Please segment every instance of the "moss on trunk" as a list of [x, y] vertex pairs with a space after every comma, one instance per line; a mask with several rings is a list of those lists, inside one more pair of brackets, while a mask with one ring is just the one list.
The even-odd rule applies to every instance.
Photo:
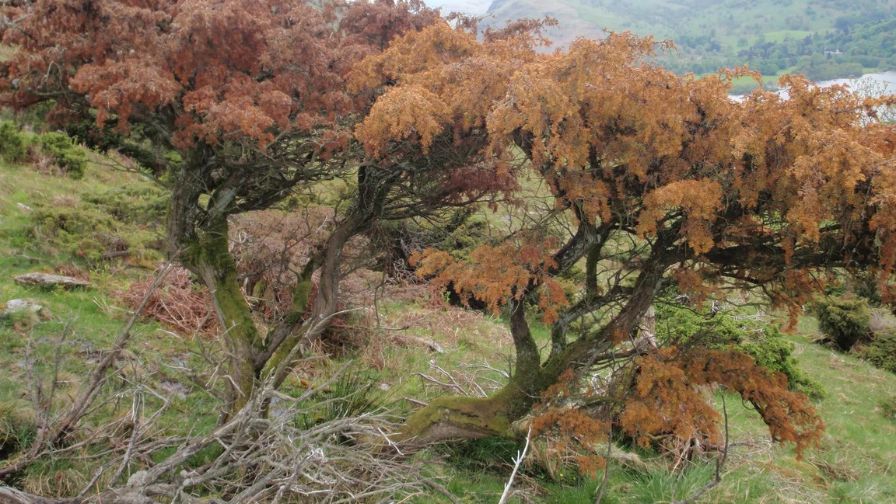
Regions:
[[226, 218], [221, 218], [198, 231], [194, 241], [182, 255], [183, 259], [202, 279], [211, 292], [217, 316], [223, 328], [222, 334], [228, 362], [227, 377], [231, 392], [228, 408], [229, 414], [237, 411], [246, 403], [256, 383], [254, 358], [262, 346], [258, 330], [252, 317], [250, 308], [239, 286], [235, 262], [229, 252], [228, 245], [228, 226]]

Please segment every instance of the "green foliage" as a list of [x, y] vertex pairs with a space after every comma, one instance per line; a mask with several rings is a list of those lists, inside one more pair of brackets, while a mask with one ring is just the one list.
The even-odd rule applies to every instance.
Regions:
[[30, 215], [32, 225], [28, 232], [33, 243], [38, 245], [43, 251], [55, 255], [60, 254], [70, 256], [91, 268], [95, 268], [110, 260], [125, 257], [141, 260], [153, 260], [159, 258], [160, 245], [158, 232], [155, 228], [163, 221], [164, 208], [161, 202], [161, 192], [144, 188], [124, 188], [110, 190], [103, 193], [85, 195], [80, 202], [74, 199], [59, 198], [55, 201], [37, 203]]
[[[351, 367], [345, 371], [323, 391], [315, 395], [309, 402], [304, 414], [295, 420], [307, 428], [321, 423], [383, 410], [385, 403], [385, 398], [378, 388], [375, 374], [367, 370], [357, 367]], [[276, 406], [271, 409], [276, 413]]]
[[857, 343], [868, 338], [871, 333], [870, 327], [871, 315], [870, 308], [867, 301], [861, 298], [845, 296], [843, 297], [828, 297], [820, 299], [813, 304], [812, 310], [818, 319], [821, 331], [842, 350], [849, 351]]
[[73, 141], [67, 134], [60, 132], [48, 132], [39, 136], [37, 140], [39, 146], [42, 152], [52, 158], [55, 164], [59, 166], [64, 172], [73, 178], [82, 178], [87, 164], [87, 158], [82, 148], [76, 145]]
[[870, 362], [877, 367], [891, 372], [896, 373], [896, 331], [891, 330], [879, 334], [875, 334], [871, 342], [858, 348], [857, 352], [860, 357]]
[[0, 121], [0, 158], [8, 162], [18, 162], [22, 161], [26, 158], [28, 142], [26, 137], [16, 125], [9, 121]]
[[786, 339], [776, 326], [747, 314], [728, 311], [722, 311], [714, 314], [704, 311], [694, 310], [674, 302], [666, 302], [657, 304], [657, 336], [664, 342], [674, 341], [680, 344], [697, 344], [715, 348], [734, 348], [750, 355], [762, 367], [771, 371], [784, 374], [787, 378], [791, 389], [803, 392], [815, 399], [823, 397], [824, 392], [820, 384], [809, 378], [799, 369], [793, 356], [794, 344]]

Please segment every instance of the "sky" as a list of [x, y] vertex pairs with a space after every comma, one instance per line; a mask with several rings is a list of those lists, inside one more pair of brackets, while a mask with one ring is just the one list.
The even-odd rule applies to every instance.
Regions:
[[478, 15], [483, 14], [487, 11], [491, 3], [491, 0], [423, 0], [429, 7], [441, 7], [443, 13], [448, 13], [453, 11], [457, 11], [465, 13]]

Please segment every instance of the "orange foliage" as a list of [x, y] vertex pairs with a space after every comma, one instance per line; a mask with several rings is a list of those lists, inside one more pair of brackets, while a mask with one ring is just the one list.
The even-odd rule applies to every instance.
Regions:
[[436, 286], [446, 287], [451, 284], [459, 294], [474, 298], [486, 304], [491, 311], [497, 314], [502, 306], [511, 299], [520, 301], [531, 284], [544, 286], [539, 291], [538, 301], [547, 324], [555, 321], [558, 314], [557, 310], [569, 303], [560, 283], [548, 272], [557, 265], [549, 253], [550, 241], [539, 242], [518, 244], [506, 242], [496, 246], [482, 245], [472, 251], [468, 260], [457, 260], [446, 252], [432, 249], [428, 249], [414, 255], [412, 261], [420, 278], [428, 278]]
[[[803, 296], [786, 269], [812, 274], [819, 269], [859, 265], [879, 271], [884, 292], [896, 260], [896, 126], [877, 121], [874, 107], [896, 100], [893, 96], [869, 101], [841, 87], [818, 88], [802, 77], [784, 77], [781, 82], [789, 97], [759, 90], [737, 102], [728, 97], [732, 78], [751, 73], [741, 68], [706, 77], [679, 76], [648, 62], [658, 46], [652, 39], [613, 33], [603, 40], [578, 40], [565, 51], [537, 53], [538, 35], [529, 27], [479, 41], [463, 27], [456, 29], [437, 22], [423, 30], [404, 35], [383, 52], [358, 64], [350, 80], [356, 89], [383, 86], [383, 94], [356, 133], [372, 155], [381, 155], [391, 143], [416, 142], [425, 151], [438, 136], [488, 135], [484, 156], [497, 168], [510, 152], [522, 152], [553, 193], [558, 209], [577, 210], [572, 218], [596, 228], [606, 227], [649, 240], [670, 233], [678, 240], [664, 246], [677, 262], [700, 271], [700, 281], [710, 283], [726, 277], [763, 287], [776, 301], [795, 308]], [[489, 253], [490, 266], [511, 275], [512, 264], [497, 264]], [[523, 280], [503, 283], [502, 287], [520, 286]], [[497, 284], [488, 289], [489, 298], [496, 296]], [[821, 285], [800, 284], [815, 291]]]
[[606, 464], [606, 460], [594, 453], [597, 446], [606, 440], [610, 429], [610, 422], [598, 419], [579, 408], [566, 403], [574, 396], [576, 375], [568, 368], [556, 383], [548, 388], [542, 395], [542, 403], [537, 405], [531, 424], [531, 435], [535, 438], [540, 438], [546, 442], [548, 455], [561, 460], [571, 460], [578, 468], [581, 473], [593, 477]]
[[717, 384], [737, 393], [756, 408], [769, 428], [773, 439], [777, 441], [794, 443], [799, 457], [807, 447], [817, 444], [825, 427], [806, 395], [789, 390], [786, 378], [779, 374], [773, 375], [757, 365], [749, 355], [731, 351], [696, 349], [681, 351], [675, 348], [668, 348], [636, 360], [638, 372], [634, 392], [627, 400], [619, 420], [622, 428], [644, 446], [670, 436], [675, 440], [704, 439], [716, 444], [722, 442], [719, 427], [720, 415], [706, 400], [700, 388]]

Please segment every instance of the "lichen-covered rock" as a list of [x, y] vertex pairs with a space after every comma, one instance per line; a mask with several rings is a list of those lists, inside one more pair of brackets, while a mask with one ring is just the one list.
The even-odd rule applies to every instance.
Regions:
[[1, 305], [0, 306], [0, 316], [6, 317], [18, 313], [28, 312], [38, 314], [44, 311], [44, 307], [33, 300], [23, 299], [12, 299]]
[[85, 288], [90, 286], [90, 282], [80, 279], [62, 275], [44, 273], [36, 272], [20, 275], [15, 277], [15, 282], [21, 285], [32, 286], [50, 287], [59, 286], [66, 289], [81, 288]]

